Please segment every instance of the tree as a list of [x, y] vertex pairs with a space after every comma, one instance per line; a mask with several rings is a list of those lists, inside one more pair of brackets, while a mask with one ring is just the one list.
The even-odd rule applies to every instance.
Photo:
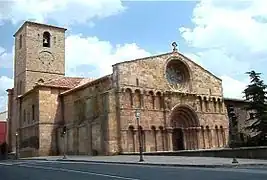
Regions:
[[256, 134], [256, 135], [251, 138], [252, 140], [256, 142], [257, 145], [261, 145], [266, 144], [267, 130], [267, 94], [266, 90], [267, 86], [264, 83], [260, 76], [262, 74], [260, 73], [256, 73], [253, 69], [252, 71], [245, 73], [249, 75], [250, 79], [250, 83], [244, 91], [246, 102], [247, 100], [248, 104], [245, 109], [249, 112], [251, 112], [248, 120], [249, 124], [247, 128]]

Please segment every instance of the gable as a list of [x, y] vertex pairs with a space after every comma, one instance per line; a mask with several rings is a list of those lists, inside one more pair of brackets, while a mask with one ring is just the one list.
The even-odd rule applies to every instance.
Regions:
[[[222, 87], [221, 80], [210, 72], [194, 62], [185, 56], [177, 52], [168, 53], [149, 57], [124, 62], [116, 64], [113, 67], [114, 74], [117, 74], [120, 86], [128, 85], [131, 86], [139, 86], [145, 88], [161, 90], [166, 91], [177, 91], [191, 93], [207, 95], [222, 96]], [[168, 74], [166, 71], [168, 64], [171, 60], [181, 61], [188, 70], [190, 80], [186, 84], [183, 88], [179, 87], [171, 87], [168, 79], [167, 78]]]

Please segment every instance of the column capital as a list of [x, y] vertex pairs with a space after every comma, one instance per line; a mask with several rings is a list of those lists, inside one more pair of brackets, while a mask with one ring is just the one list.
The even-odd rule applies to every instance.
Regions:
[[174, 128], [172, 127], [167, 127], [166, 130], [168, 133], [172, 133]]

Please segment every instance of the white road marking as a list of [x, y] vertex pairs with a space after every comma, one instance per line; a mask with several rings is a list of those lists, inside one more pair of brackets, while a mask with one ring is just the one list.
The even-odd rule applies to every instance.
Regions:
[[12, 164], [8, 163], [0, 163], [0, 165], [9, 166], [13, 165]]
[[[195, 170], [211, 171], [228, 172], [247, 173], [256, 174], [267, 174], [267, 173], [266, 169], [251, 169], [247, 168], [245, 169], [241, 167], [239, 168], [229, 167], [231, 168], [225, 168], [221, 167], [215, 168], [195, 167], [183, 167], [165, 166], [152, 166], [148, 165], [142, 166], [142, 164], [121, 164], [105, 163], [99, 162], [101, 163], [89, 162], [80, 162], [56, 161], [52, 160], [50, 161], [38, 161], [32, 162], [34, 161], [29, 162], [29, 161], [22, 163], [25, 164], [32, 165], [37, 164], [41, 165], [42, 164], [50, 163], [57, 164], [77, 164], [100, 165], [119, 166], [137, 166], [141, 168], [154, 168], [173, 169], [185, 169], [190, 170], [188, 169]], [[127, 180], [136, 180], [131, 178]], [[70, 170], [73, 171], [77, 171], [75, 170]], [[87, 172], [82, 172], [85, 173], [89, 173]], [[21, 163], [16, 163], [19, 164]], [[110, 176], [109, 174], [108, 177]]]
[[84, 171], [76, 170], [61, 168], [46, 167], [40, 166], [36, 166], [24, 165], [26, 164], [22, 165], [21, 164], [17, 166], [22, 167], [23, 167], [39, 169], [47, 170], [58, 171], [70, 172], [75, 173], [86, 174], [100, 176], [112, 178], [127, 180], [141, 180], [141, 179], [126, 177], [113, 175], [98, 173]]
[[15, 162], [17, 163], [13, 162], [8, 162], [10, 163], [0, 163], [0, 165], [10, 166], [15, 165], [24, 164], [21, 162]]

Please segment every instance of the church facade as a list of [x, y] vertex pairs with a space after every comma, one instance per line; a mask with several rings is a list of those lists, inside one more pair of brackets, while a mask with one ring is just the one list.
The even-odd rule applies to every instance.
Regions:
[[[62, 154], [65, 148], [67, 154], [100, 155], [109, 155], [124, 152], [139, 152], [136, 113], [137, 108], [140, 112], [139, 126], [141, 133], [141, 139], [144, 152], [224, 148], [228, 146], [229, 124], [222, 88], [222, 80], [189, 59], [174, 48], [171, 52], [154, 56], [137, 59], [114, 64], [112, 74], [96, 79], [65, 76], [65, 33], [66, 29], [49, 25], [26, 21], [15, 34], [15, 55], [14, 88], [8, 90], [8, 106], [9, 142], [14, 152], [17, 147], [21, 157], [32, 156], [57, 155]], [[62, 130], [66, 126], [66, 135], [62, 137]]]

